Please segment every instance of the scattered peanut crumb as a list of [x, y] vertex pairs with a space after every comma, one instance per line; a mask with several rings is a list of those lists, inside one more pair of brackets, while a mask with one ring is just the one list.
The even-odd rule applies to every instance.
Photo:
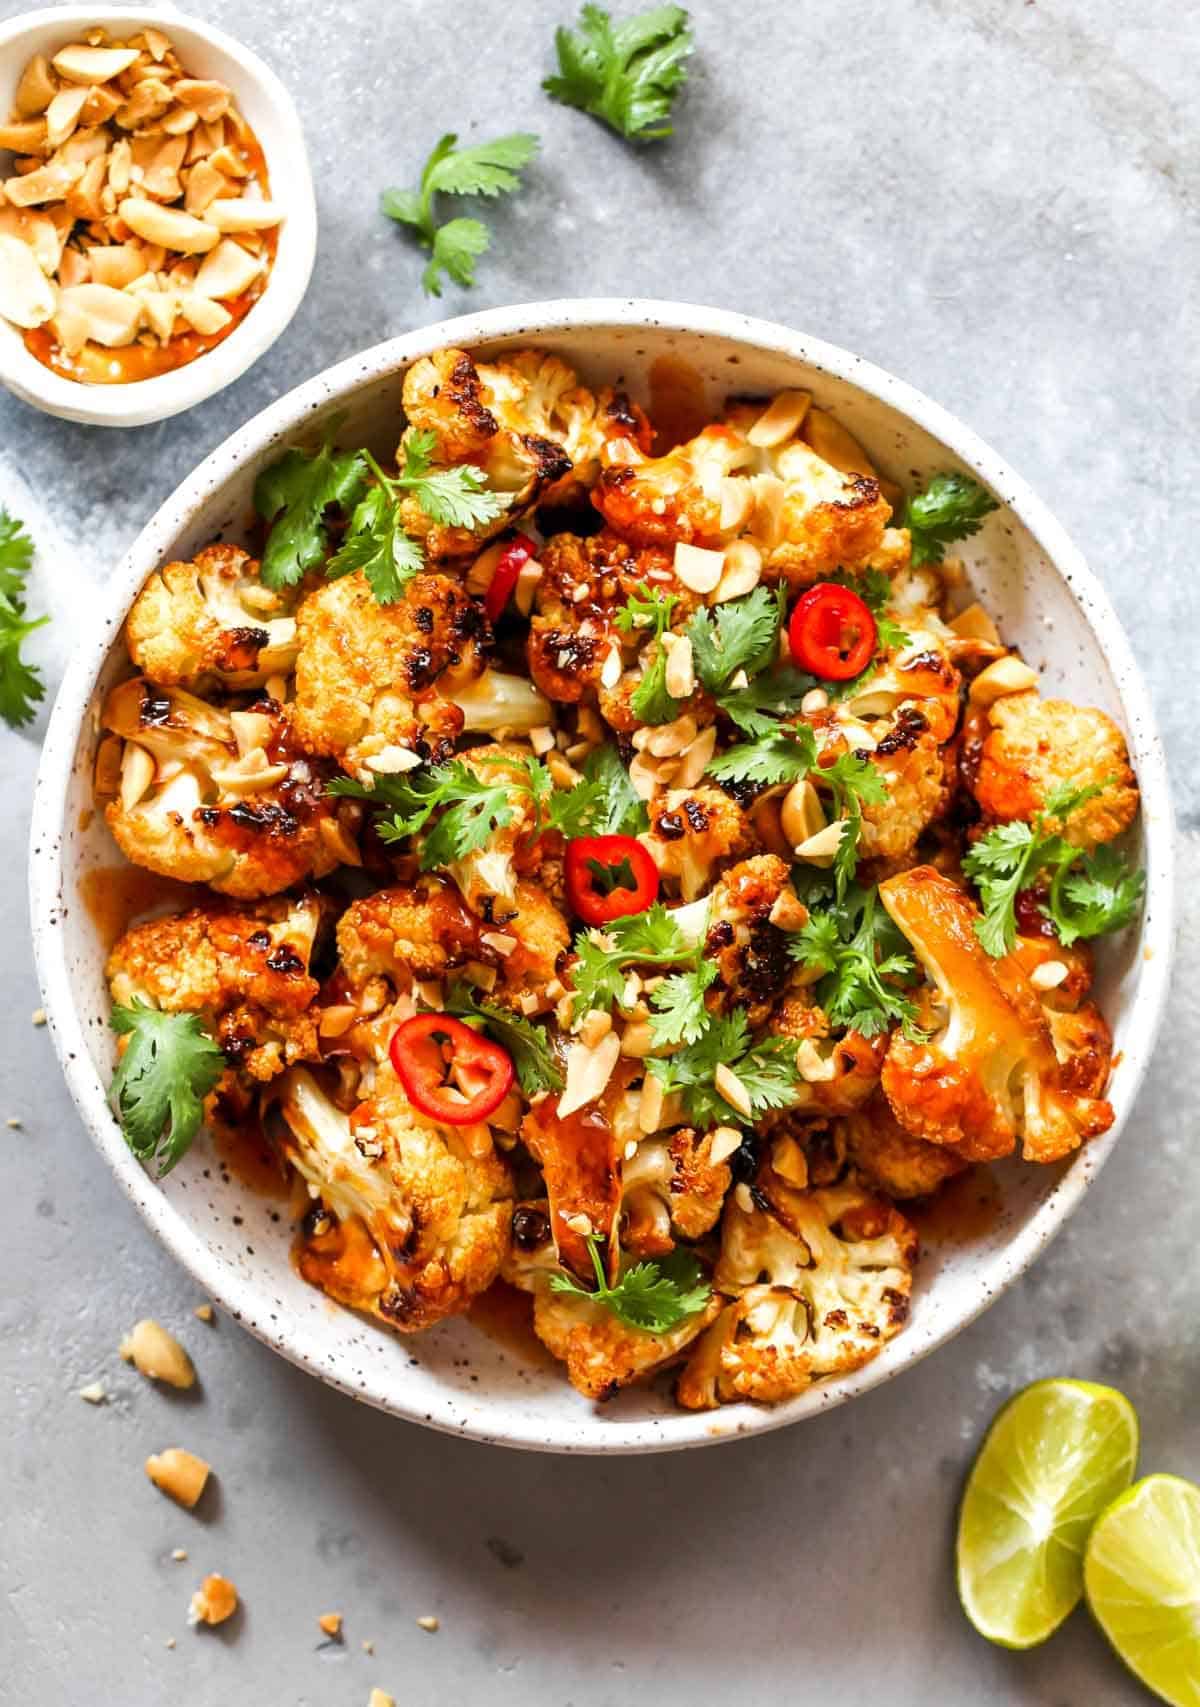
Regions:
[[98, 1381], [89, 1384], [78, 1390], [78, 1396], [87, 1403], [93, 1405], [101, 1405], [107, 1402], [108, 1395], [102, 1383]]
[[367, 1707], [395, 1707], [394, 1698], [377, 1688], [372, 1688]]
[[194, 1367], [187, 1353], [177, 1340], [152, 1319], [143, 1319], [136, 1323], [119, 1347], [120, 1356], [127, 1362], [132, 1362], [142, 1375], [180, 1389], [190, 1389], [196, 1380]]
[[172, 1636], [170, 1636], [165, 1639], [165, 1647], [169, 1650], [176, 1648], [176, 1639]]
[[214, 1311], [211, 1303], [203, 1303], [195, 1307], [193, 1313], [195, 1317], [203, 1322], [208, 1323], [212, 1322], [214, 1318]]
[[172, 1551], [171, 1559], [177, 1562], [182, 1562], [187, 1560], [188, 1556], [187, 1550], [183, 1548], [177, 1548]]
[[238, 1607], [238, 1593], [232, 1582], [217, 1574], [209, 1574], [203, 1581], [201, 1586], [191, 1597], [188, 1612], [188, 1623], [194, 1627], [200, 1624], [217, 1625], [231, 1617]]
[[364, 1639], [361, 1644], [363, 1651], [369, 1655], [373, 1655], [375, 1651], [375, 1646], [373, 1640]]
[[42, 1008], [38, 1008], [32, 1011], [31, 1020], [32, 1025], [36, 1028], [44, 1027], [47, 1023], [47, 1018], [46, 1011]]
[[430, 1633], [436, 1633], [440, 1627], [440, 1621], [436, 1616], [430, 1615], [426, 1615], [417, 1618], [416, 1622], [419, 1627]]
[[162, 1491], [188, 1509], [194, 1508], [202, 1493], [211, 1472], [207, 1462], [184, 1449], [174, 1447], [147, 1458], [144, 1465], [146, 1475]]
[[23, 1124], [20, 1118], [13, 1116], [9, 1116], [6, 1120], [6, 1124], [9, 1129], [20, 1130]]
[[331, 1639], [340, 1640], [342, 1636], [343, 1615], [339, 1613], [327, 1613], [319, 1616], [317, 1621], [320, 1628]]

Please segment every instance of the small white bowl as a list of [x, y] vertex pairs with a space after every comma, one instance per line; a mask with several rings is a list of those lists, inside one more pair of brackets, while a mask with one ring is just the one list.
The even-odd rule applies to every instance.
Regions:
[[[324, 1380], [399, 1416], [460, 1435], [537, 1450], [612, 1453], [670, 1450], [766, 1431], [821, 1412], [888, 1379], [949, 1339], [985, 1309], [1038, 1255], [1080, 1201], [1119, 1137], [1150, 1058], [1164, 1007], [1172, 953], [1173, 839], [1166, 768], [1145, 688], [1106, 594], [1041, 500], [974, 433], [912, 387], [845, 351], [780, 327], [724, 311], [651, 301], [585, 299], [494, 310], [412, 331], [334, 366], [271, 405], [212, 453], [157, 512], [101, 592], [97, 623], [81, 638], [53, 709], [35, 793], [30, 863], [33, 934], [45, 1009], [69, 1088], [91, 1137], [148, 1223], [209, 1295], [269, 1345]], [[979, 475], [1004, 505], [964, 547], [973, 590], [1042, 676], [1046, 691], [1102, 707], [1125, 728], [1143, 796], [1136, 851], [1148, 874], [1146, 909], [1138, 926], [1098, 948], [1097, 996], [1112, 1026], [1116, 1056], [1109, 1093], [1116, 1115], [1113, 1128], [1060, 1167], [1002, 1166], [1002, 1213], [967, 1243], [931, 1243], [918, 1266], [910, 1323], [870, 1364], [771, 1408], [740, 1404], [701, 1414], [678, 1411], [661, 1387], [628, 1390], [605, 1406], [592, 1405], [569, 1387], [560, 1365], [534, 1364], [461, 1318], [416, 1336], [401, 1336], [341, 1308], [302, 1281], [289, 1262], [287, 1229], [271, 1219], [276, 1207], [222, 1173], [205, 1138], [160, 1185], [135, 1162], [105, 1101], [115, 1055], [101, 935], [81, 901], [87, 873], [124, 863], [91, 805], [91, 774], [100, 704], [126, 665], [120, 632], [130, 603], [156, 566], [244, 528], [256, 473], [300, 434], [308, 442], [339, 414], [341, 443], [395, 447], [400, 377], [413, 360], [447, 344], [493, 355], [534, 344], [563, 357], [592, 385], [623, 379], [638, 401], [651, 401], [659, 380], [690, 368], [713, 410], [731, 393], [760, 395], [788, 387], [809, 388], [863, 443], [884, 472], [911, 484], [952, 468]]]
[[25, 13], [0, 24], [0, 111], [5, 117], [11, 110], [16, 84], [27, 61], [40, 51], [50, 56], [91, 28], [102, 27], [118, 38], [151, 25], [169, 36], [190, 73], [227, 83], [264, 150], [272, 199], [287, 211], [265, 292], [230, 335], [212, 349], [179, 369], [145, 380], [108, 386], [80, 384], [57, 375], [27, 351], [20, 330], [0, 318], [0, 383], [25, 402], [55, 417], [92, 425], [134, 427], [166, 419], [210, 397], [236, 379], [273, 344], [293, 318], [307, 288], [315, 256], [317, 221], [315, 199], [304, 139], [296, 109], [284, 85], [260, 58], [220, 29], [165, 6], [110, 9], [73, 6]]

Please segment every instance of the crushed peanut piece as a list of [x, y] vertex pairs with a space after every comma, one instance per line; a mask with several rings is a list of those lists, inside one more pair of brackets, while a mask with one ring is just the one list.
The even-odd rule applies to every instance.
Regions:
[[150, 1379], [163, 1382], [178, 1389], [189, 1389], [196, 1383], [195, 1371], [189, 1356], [182, 1346], [153, 1319], [141, 1319], [119, 1345], [119, 1354], [125, 1361], [133, 1363], [140, 1373]]
[[201, 1496], [210, 1474], [210, 1466], [202, 1459], [182, 1448], [169, 1448], [159, 1454], [152, 1455], [146, 1459], [144, 1467], [146, 1474], [156, 1487], [188, 1509], [193, 1508]]
[[187, 1560], [188, 1556], [187, 1550], [183, 1548], [175, 1548], [172, 1552], [171, 1557], [174, 1562], [183, 1562]]
[[36, 1008], [31, 1015], [31, 1023], [36, 1028], [44, 1027], [47, 1023], [47, 1016], [46, 1011], [42, 1008]]
[[342, 1640], [343, 1617], [342, 1613], [327, 1613], [319, 1616], [317, 1620], [319, 1627], [325, 1635], [334, 1640]]
[[211, 1626], [219, 1624], [229, 1619], [237, 1609], [239, 1602], [237, 1590], [231, 1581], [217, 1574], [210, 1574], [204, 1578], [201, 1587], [192, 1595], [188, 1610], [188, 1623], [193, 1626], [203, 1624]]
[[378, 1688], [372, 1688], [367, 1707], [395, 1707], [394, 1698]]
[[209, 1303], [202, 1303], [194, 1308], [193, 1315], [198, 1319], [206, 1323], [211, 1323], [214, 1318], [214, 1313], [213, 1306]]
[[439, 1619], [435, 1616], [431, 1615], [426, 1615], [417, 1618], [416, 1622], [420, 1628], [430, 1633], [436, 1633], [440, 1627]]
[[108, 1395], [102, 1383], [97, 1381], [89, 1384], [78, 1390], [78, 1397], [91, 1405], [101, 1405], [107, 1402]]

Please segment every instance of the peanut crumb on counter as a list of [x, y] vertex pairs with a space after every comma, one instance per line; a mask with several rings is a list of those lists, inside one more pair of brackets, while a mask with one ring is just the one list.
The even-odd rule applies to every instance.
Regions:
[[23, 1123], [21, 1119], [15, 1116], [9, 1116], [6, 1120], [6, 1124], [9, 1129], [18, 1130], [22, 1129]]
[[373, 1655], [375, 1651], [375, 1645], [373, 1641], [368, 1639], [364, 1639], [361, 1644], [362, 1650], [369, 1655]]
[[119, 1353], [124, 1360], [133, 1364], [143, 1376], [180, 1389], [189, 1389], [196, 1383], [195, 1371], [189, 1356], [180, 1343], [153, 1319], [141, 1319], [119, 1345]]
[[200, 1588], [194, 1593], [189, 1604], [188, 1621], [193, 1627], [202, 1624], [213, 1626], [226, 1621], [237, 1609], [239, 1602], [236, 1587], [227, 1579], [217, 1574], [209, 1574], [203, 1581]]
[[210, 1466], [206, 1461], [182, 1448], [168, 1448], [161, 1453], [148, 1457], [144, 1465], [145, 1473], [158, 1488], [187, 1509], [193, 1508], [202, 1494], [210, 1473]]
[[171, 1557], [173, 1561], [180, 1562], [186, 1561], [188, 1557], [187, 1549], [182, 1548], [175, 1548], [172, 1552]]
[[47, 1018], [46, 1011], [42, 1008], [36, 1008], [31, 1015], [31, 1023], [36, 1028], [44, 1027], [47, 1023]]
[[327, 1613], [319, 1616], [317, 1621], [320, 1628], [327, 1636], [334, 1640], [342, 1640], [343, 1617], [342, 1613]]
[[206, 1302], [199, 1305], [194, 1308], [193, 1315], [198, 1319], [206, 1323], [211, 1323], [214, 1319], [214, 1310], [211, 1304]]
[[165, 1640], [164, 1646], [169, 1650], [176, 1648], [176, 1640], [173, 1636], [169, 1636]]
[[440, 1621], [436, 1616], [430, 1615], [427, 1615], [416, 1618], [417, 1625], [428, 1633], [436, 1633], [440, 1627]]
[[394, 1698], [378, 1688], [372, 1688], [367, 1707], [395, 1707]]
[[101, 1405], [106, 1403], [108, 1396], [106, 1390], [98, 1380], [83, 1387], [78, 1392], [78, 1397], [91, 1405]]

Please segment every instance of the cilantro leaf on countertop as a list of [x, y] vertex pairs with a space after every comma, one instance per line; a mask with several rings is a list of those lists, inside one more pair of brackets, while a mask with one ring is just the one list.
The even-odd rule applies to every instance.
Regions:
[[583, 5], [577, 31], [560, 26], [554, 35], [559, 72], [544, 79], [542, 88], [554, 99], [594, 115], [626, 139], [637, 141], [657, 140], [672, 135], [671, 113], [674, 100], [688, 77], [685, 61], [695, 47], [687, 11], [673, 4], [657, 6], [614, 25], [610, 13], [591, 3]]
[[696, 1258], [679, 1247], [664, 1257], [639, 1262], [625, 1269], [615, 1285], [609, 1285], [595, 1234], [586, 1236], [596, 1278], [596, 1290], [585, 1289], [573, 1276], [563, 1272], [551, 1276], [550, 1286], [553, 1291], [572, 1294], [609, 1308], [626, 1326], [645, 1332], [659, 1334], [669, 1332], [688, 1316], [707, 1307], [712, 1291]]
[[428, 157], [417, 190], [387, 189], [381, 196], [381, 210], [392, 219], [410, 227], [430, 257], [421, 279], [426, 294], [441, 296], [444, 273], [465, 289], [475, 284], [474, 263], [491, 245], [487, 225], [478, 218], [458, 217], [439, 224], [433, 201], [438, 194], [495, 197], [521, 188], [520, 172], [538, 152], [539, 138], [529, 133], [512, 133], [493, 140], [459, 148], [456, 133], [443, 134]]
[[109, 1022], [114, 1031], [129, 1038], [111, 1082], [110, 1099], [126, 1141], [134, 1155], [141, 1161], [155, 1160], [160, 1178], [172, 1169], [188, 1149], [202, 1122], [204, 1098], [216, 1085], [225, 1067], [225, 1057], [194, 1013], [164, 1012], [136, 1002], [132, 1007], [115, 1005]]
[[445, 998], [444, 1011], [489, 1032], [511, 1056], [519, 1084], [526, 1097], [541, 1091], [562, 1090], [564, 1080], [545, 1029], [519, 1013], [477, 996], [465, 982], [451, 983]]
[[998, 508], [998, 503], [982, 485], [971, 477], [960, 473], [933, 475], [923, 491], [907, 498], [899, 524], [910, 529], [912, 566], [943, 562], [946, 546], [978, 532], [986, 516]]
[[45, 697], [45, 687], [38, 670], [21, 658], [21, 647], [28, 635], [49, 622], [49, 616], [31, 619], [26, 616], [25, 585], [33, 560], [33, 541], [22, 522], [0, 506], [0, 715], [10, 727], [21, 728], [33, 719], [35, 706]]

